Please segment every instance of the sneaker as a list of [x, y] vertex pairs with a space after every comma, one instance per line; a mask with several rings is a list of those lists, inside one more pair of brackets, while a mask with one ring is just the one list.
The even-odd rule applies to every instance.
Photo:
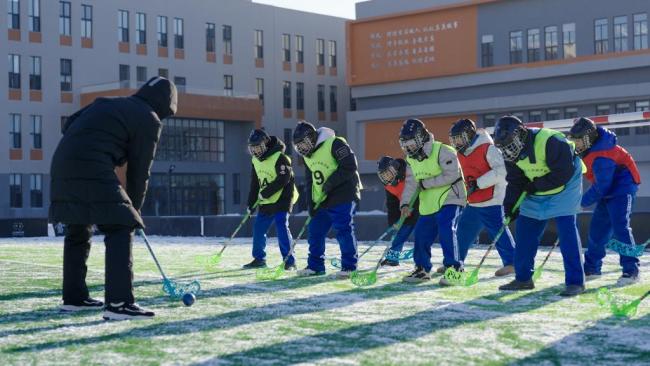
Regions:
[[634, 284], [639, 282], [640, 280], [640, 276], [638, 272], [634, 274], [628, 273], [623, 273], [621, 277], [619, 278], [617, 282], [617, 286], [626, 286]]
[[501, 286], [500, 285], [499, 290], [504, 291], [512, 291], [527, 290], [531, 290], [535, 288], [534, 283], [532, 279], [527, 281], [519, 281], [515, 279], [509, 283]]
[[496, 271], [495, 272], [495, 277], [502, 277], [510, 275], [514, 273], [515, 272], [514, 267], [513, 265], [508, 265], [502, 267]]
[[430, 274], [424, 270], [424, 268], [420, 266], [416, 266], [416, 268], [407, 276], [403, 278], [403, 282], [412, 283], [418, 283], [428, 281], [431, 279]]
[[585, 276], [585, 280], [588, 281], [594, 280], [599, 278], [602, 276], [601, 272], [591, 271], [586, 271], [584, 272]]
[[104, 304], [102, 301], [97, 300], [90, 298], [82, 301], [78, 303], [68, 303], [64, 302], [60, 307], [60, 310], [64, 312], [75, 312], [79, 311], [99, 309], [103, 308]]
[[394, 267], [395, 266], [399, 266], [399, 261], [390, 259], [385, 259], [381, 262], [381, 266], [390, 266]]
[[293, 263], [289, 264], [290, 263], [285, 263], [284, 268], [285, 271], [293, 271], [297, 270], [297, 266]]
[[583, 285], [567, 285], [565, 288], [559, 295], [565, 297], [570, 297], [578, 295], [584, 292], [585, 292], [585, 286]]
[[264, 259], [255, 259], [249, 263], [242, 266], [243, 269], [250, 269], [265, 268], [267, 267], [266, 262]]
[[307, 267], [305, 268], [297, 271], [297, 276], [299, 277], [303, 277], [320, 276], [325, 275], [325, 271], [316, 271]]
[[443, 265], [439, 266], [436, 270], [436, 274], [444, 274], [447, 268]]
[[154, 312], [145, 310], [141, 308], [135, 303], [131, 304], [126, 304], [123, 302], [116, 304], [111, 303], [107, 305], [103, 314], [103, 320], [119, 320], [142, 319], [150, 319], [155, 316]]
[[335, 273], [336, 280], [337, 279], [349, 279], [351, 274], [353, 271], [354, 270], [345, 269]]

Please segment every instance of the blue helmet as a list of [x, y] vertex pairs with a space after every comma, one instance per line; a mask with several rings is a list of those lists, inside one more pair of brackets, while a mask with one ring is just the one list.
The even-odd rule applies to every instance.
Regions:
[[315, 127], [310, 123], [306, 121], [299, 121], [297, 125], [294, 130], [292, 139], [296, 150], [300, 155], [305, 156], [310, 156], [315, 149], [318, 137], [318, 133]]
[[477, 129], [475, 124], [473, 120], [469, 119], [460, 119], [452, 125], [449, 134], [450, 142], [453, 147], [461, 153], [470, 146], [475, 137], [477, 133]]
[[567, 134], [568, 138], [575, 143], [575, 153], [579, 155], [590, 149], [597, 140], [599, 136], [596, 124], [589, 118], [582, 117], [575, 120], [573, 126]]
[[402, 165], [400, 162], [401, 159], [396, 159], [389, 156], [382, 156], [377, 162], [377, 173], [379, 178], [383, 185], [396, 185], [400, 180], [404, 179], [404, 174]]
[[512, 115], [508, 115], [500, 118], [497, 122], [494, 131], [494, 141], [496, 146], [500, 149], [503, 154], [504, 160], [511, 162], [517, 161], [525, 145], [528, 132], [528, 130], [520, 119]]
[[399, 140], [400, 146], [406, 155], [416, 159], [421, 160], [426, 156], [423, 150], [425, 143], [430, 140], [430, 134], [423, 122], [418, 119], [409, 119], [404, 122], [400, 132]]
[[270, 138], [268, 134], [262, 129], [255, 129], [250, 133], [248, 140], [248, 147], [249, 153], [259, 159], [265, 154], [268, 149]]

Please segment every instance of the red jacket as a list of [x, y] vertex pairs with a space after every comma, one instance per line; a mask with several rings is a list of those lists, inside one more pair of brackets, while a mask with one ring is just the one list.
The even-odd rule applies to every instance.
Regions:
[[[490, 146], [490, 143], [484, 143], [476, 148], [467, 156], [459, 152], [457, 155], [462, 169], [465, 181], [475, 180], [492, 169], [486, 158], [487, 151]], [[494, 195], [494, 186], [482, 189], [478, 189], [468, 196], [468, 203], [478, 203], [488, 201], [492, 199]]]

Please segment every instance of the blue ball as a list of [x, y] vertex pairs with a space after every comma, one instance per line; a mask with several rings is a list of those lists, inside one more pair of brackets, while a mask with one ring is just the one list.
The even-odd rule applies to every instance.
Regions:
[[190, 293], [187, 293], [183, 295], [182, 300], [184, 304], [184, 305], [188, 306], [188, 307], [193, 305], [196, 300], [196, 298], [194, 294]]

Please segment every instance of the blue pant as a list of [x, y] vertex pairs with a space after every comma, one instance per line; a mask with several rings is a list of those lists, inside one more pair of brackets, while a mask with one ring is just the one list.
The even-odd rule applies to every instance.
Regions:
[[[589, 234], [588, 243], [588, 248], [585, 254], [585, 261], [584, 265], [585, 271], [597, 273], [601, 273], [602, 261], [606, 254], [605, 247], [612, 237], [621, 242], [629, 244], [635, 244], [630, 225], [630, 216], [634, 199], [633, 195], [624, 195], [598, 201], [592, 217]], [[619, 262], [624, 273], [635, 274], [639, 272], [639, 259], [634, 257], [624, 256], [620, 256]]]
[[431, 261], [431, 247], [436, 237], [439, 235], [444, 259], [442, 263], [446, 266], [452, 266], [459, 267], [463, 264], [460, 258], [460, 251], [456, 237], [457, 223], [462, 207], [458, 205], [445, 205], [437, 212], [430, 215], [420, 215], [415, 227], [414, 259], [416, 266], [422, 266], [427, 272], [431, 271], [432, 266]]
[[340, 247], [341, 255], [341, 266], [342, 270], [356, 270], [357, 266], [357, 242], [354, 231], [354, 223], [353, 219], [356, 208], [356, 202], [352, 202], [337, 205], [333, 207], [319, 209], [309, 225], [308, 241], [309, 245], [308, 268], [318, 272], [326, 271], [324, 262], [325, 254], [325, 243], [327, 234], [332, 225], [336, 231], [336, 237]]
[[[504, 224], [504, 217], [503, 206], [499, 205], [494, 206], [480, 207], [468, 206], [464, 208], [459, 219], [458, 229], [458, 241], [461, 253], [460, 259], [464, 261], [472, 244], [476, 242], [480, 232], [484, 227], [488, 232], [491, 242]], [[502, 260], [503, 266], [512, 265], [514, 261], [514, 240], [508, 227], [496, 242], [496, 248]]]
[[[292, 236], [289, 227], [289, 212], [279, 212], [273, 215], [267, 215], [262, 213], [258, 213], [255, 220], [253, 231], [253, 245], [252, 254], [255, 259], [262, 260], [266, 258], [266, 252], [265, 252], [267, 237], [267, 232], [272, 222], [275, 221], [280, 251], [284, 259], [289, 253], [292, 240]], [[287, 264], [294, 264], [295, 260], [293, 255], [287, 259]]]
[[[517, 281], [527, 281], [531, 279], [534, 269], [534, 261], [540, 241], [547, 224], [548, 220], [538, 220], [526, 216], [520, 215], [516, 222], [516, 242], [514, 262]], [[581, 259], [581, 243], [576, 224], [576, 215], [569, 216], [560, 216], [555, 218], [556, 224], [558, 229], [559, 243], [564, 265], [566, 285], [584, 285], [584, 274]]]
[[413, 225], [402, 225], [393, 238], [391, 243], [391, 247], [389, 252], [385, 258], [392, 260], [399, 261], [399, 256], [403, 248], [404, 244], [408, 238], [414, 230], [415, 226]]

